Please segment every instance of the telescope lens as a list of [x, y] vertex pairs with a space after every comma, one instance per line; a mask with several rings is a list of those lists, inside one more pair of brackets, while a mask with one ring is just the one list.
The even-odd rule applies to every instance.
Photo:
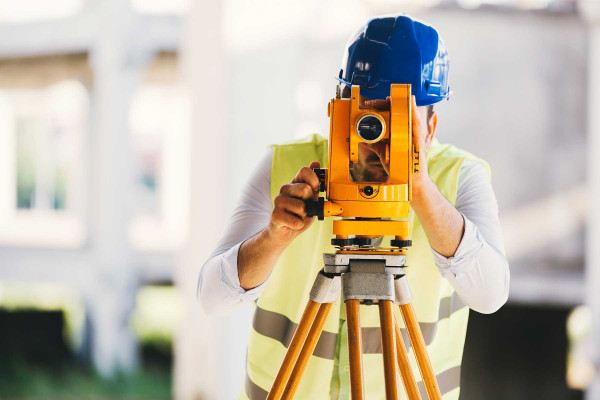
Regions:
[[365, 115], [358, 120], [357, 127], [357, 132], [360, 137], [364, 140], [369, 142], [373, 142], [378, 140], [382, 136], [384, 132], [384, 127], [383, 122], [378, 116], [372, 115]]

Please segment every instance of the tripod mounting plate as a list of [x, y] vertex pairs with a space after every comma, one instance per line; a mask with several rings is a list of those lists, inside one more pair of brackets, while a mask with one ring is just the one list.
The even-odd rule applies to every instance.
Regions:
[[373, 254], [360, 254], [338, 253], [323, 253], [324, 265], [349, 265], [351, 259], [385, 260], [387, 267], [402, 267], [406, 265], [407, 256], [400, 254], [396, 255], [384, 254], [376, 254], [374, 251]]
[[375, 254], [324, 253], [323, 256], [325, 266], [324, 271], [327, 273], [339, 274], [348, 272], [351, 260], [370, 260], [372, 261], [381, 260], [385, 262], [386, 272], [395, 275], [403, 275], [407, 257], [404, 255]]
[[[333, 283], [333, 278], [325, 275], [335, 275], [337, 279], [341, 274], [341, 289], [343, 302], [349, 299], [355, 299], [368, 302], [372, 304], [380, 300], [390, 300], [402, 305], [411, 294], [401, 283], [407, 282], [403, 271], [406, 261], [406, 255], [372, 254], [353, 254], [343, 253], [329, 254], [325, 253], [324, 258], [325, 267], [317, 278], [315, 286], [311, 292], [311, 300], [319, 302], [329, 302], [335, 297], [335, 291], [339, 290], [338, 282]], [[331, 282], [325, 283], [328, 278]], [[403, 293], [398, 293], [399, 289]]]

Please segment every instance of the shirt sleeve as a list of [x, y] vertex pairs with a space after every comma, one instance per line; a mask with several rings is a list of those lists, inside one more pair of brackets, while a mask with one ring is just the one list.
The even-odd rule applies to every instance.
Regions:
[[262, 230], [268, 225], [273, 207], [270, 196], [270, 186], [273, 151], [271, 148], [262, 158], [246, 184], [243, 188], [240, 197], [224, 233], [215, 250], [203, 266], [200, 272], [197, 290], [197, 296], [205, 312], [212, 315], [225, 315], [235, 311], [245, 304], [253, 301], [260, 295], [266, 282], [250, 290], [244, 290], [240, 285], [237, 266], [238, 253], [242, 243]]
[[474, 310], [483, 313], [492, 313], [498, 310], [508, 299], [510, 276], [508, 262], [505, 256], [504, 247], [498, 213], [497, 201], [486, 170], [480, 162], [466, 160], [459, 171], [459, 178], [457, 192], [456, 209], [462, 214], [464, 221], [464, 234], [454, 256], [447, 258], [432, 249], [436, 264], [441, 273], [451, 284], [465, 304]]

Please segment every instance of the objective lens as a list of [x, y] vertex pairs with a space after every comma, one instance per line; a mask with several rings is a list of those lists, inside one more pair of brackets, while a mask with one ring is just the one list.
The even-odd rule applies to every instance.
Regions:
[[365, 115], [361, 117], [357, 123], [357, 132], [360, 137], [364, 140], [370, 142], [374, 142], [378, 140], [383, 136], [384, 130], [384, 124], [380, 117], [373, 115]]

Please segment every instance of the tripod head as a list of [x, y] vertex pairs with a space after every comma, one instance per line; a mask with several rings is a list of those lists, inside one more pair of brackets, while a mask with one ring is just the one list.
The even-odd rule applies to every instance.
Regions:
[[[360, 104], [360, 86], [351, 86], [351, 98], [333, 98], [328, 105], [328, 114], [330, 122], [328, 169], [314, 169], [321, 182], [320, 190], [325, 193], [325, 197], [320, 197], [318, 202], [307, 201], [307, 212], [309, 216], [317, 216], [322, 221], [324, 217], [341, 216], [341, 220], [334, 221], [332, 243], [345, 251], [356, 251], [362, 246], [371, 246], [371, 239], [384, 235], [396, 236], [391, 244], [395, 249], [410, 246], [411, 224], [409, 217], [409, 205], [412, 195], [412, 173], [418, 170], [418, 152], [413, 150], [411, 122], [411, 84], [391, 84], [389, 110], [380, 110]], [[382, 179], [359, 180], [362, 176], [356, 172], [359, 166], [359, 146], [376, 147], [386, 173]], [[390, 251], [394, 249], [379, 249]]]

